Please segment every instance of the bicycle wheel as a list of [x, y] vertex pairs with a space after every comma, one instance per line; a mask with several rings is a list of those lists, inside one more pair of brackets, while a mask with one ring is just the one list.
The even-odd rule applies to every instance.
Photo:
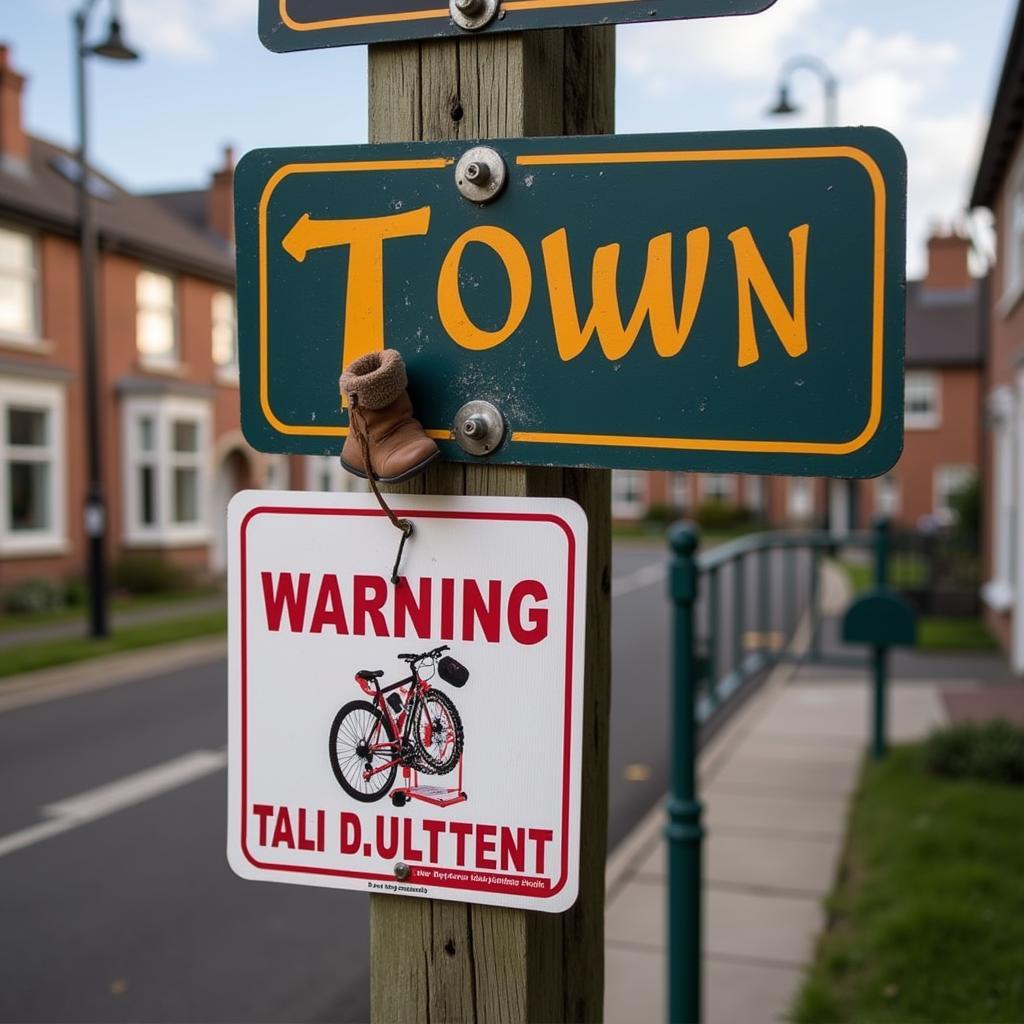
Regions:
[[419, 771], [426, 773], [442, 775], [450, 773], [458, 765], [463, 749], [464, 741], [462, 721], [454, 704], [445, 694], [435, 689], [430, 689], [421, 697], [417, 712], [417, 720], [414, 732]]
[[[393, 784], [397, 769], [395, 764], [367, 778], [364, 773], [369, 769], [397, 759], [397, 746], [391, 725], [376, 707], [368, 701], [356, 700], [344, 705], [336, 715], [330, 731], [329, 753], [332, 770], [341, 787], [353, 798], [362, 802], [371, 802], [383, 797]], [[388, 742], [396, 745], [383, 750], [371, 750], [370, 746]]]

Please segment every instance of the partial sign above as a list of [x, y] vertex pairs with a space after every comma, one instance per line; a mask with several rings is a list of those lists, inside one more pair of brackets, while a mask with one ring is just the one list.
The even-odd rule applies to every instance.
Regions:
[[370, 349], [396, 347], [406, 359], [414, 408], [449, 460], [480, 461], [452, 440], [458, 413], [470, 401], [497, 406], [507, 425], [507, 439], [488, 462], [856, 477], [881, 474], [895, 463], [902, 446], [906, 165], [900, 143], [880, 129], [860, 129], [507, 140], [491, 142], [508, 173], [502, 189], [484, 205], [466, 198], [494, 178], [479, 159], [473, 183], [457, 162], [474, 144], [439, 143], [256, 151], [243, 158], [235, 180], [243, 428], [252, 446], [266, 452], [337, 453], [349, 426], [337, 392], [340, 368]]
[[234, 496], [229, 508], [229, 863], [246, 878], [555, 911], [571, 907], [577, 896], [580, 831], [580, 787], [587, 525], [582, 508], [567, 499], [395, 497], [395, 512], [414, 523], [397, 586], [389, 581], [397, 534], [371, 495], [247, 491]]
[[368, 43], [530, 29], [566, 27], [610, 23], [629, 23], [751, 14], [768, 9], [776, 0], [663, 0], [656, 6], [637, 0], [464, 0], [458, 5], [437, 0], [260, 0], [259, 31], [262, 42], [270, 50], [281, 52]]

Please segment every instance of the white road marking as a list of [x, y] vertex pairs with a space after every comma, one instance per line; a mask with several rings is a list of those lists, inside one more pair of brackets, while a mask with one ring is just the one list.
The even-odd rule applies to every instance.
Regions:
[[647, 565], [612, 580], [611, 591], [612, 597], [620, 597], [664, 580], [667, 574], [667, 567], [663, 562]]
[[227, 761], [226, 751], [198, 750], [43, 807], [41, 812], [48, 819], [0, 838], [0, 857], [4, 856], [53, 836], [107, 816], [119, 810], [141, 803], [222, 769]]

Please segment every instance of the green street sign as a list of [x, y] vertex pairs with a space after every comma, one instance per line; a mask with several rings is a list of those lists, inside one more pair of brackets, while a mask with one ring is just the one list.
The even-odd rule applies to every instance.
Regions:
[[663, 0], [655, 8], [646, 0], [461, 0], [259, 0], [259, 35], [266, 48], [279, 52], [370, 43], [532, 29], [699, 18], [757, 13], [771, 6], [776, 0]]
[[[338, 453], [349, 425], [337, 391], [340, 369], [367, 350], [397, 348], [406, 360], [416, 413], [450, 460], [478, 462], [451, 439], [459, 408], [476, 399], [497, 405], [508, 426], [507, 442], [487, 460], [500, 463], [845, 476], [881, 475], [897, 460], [902, 446], [906, 165], [900, 143], [878, 128], [791, 131], [499, 140], [488, 144], [503, 160], [508, 180], [488, 203], [470, 202], [459, 190], [473, 192], [458, 162], [474, 144], [449, 142], [253, 151], [239, 163], [235, 189], [243, 430], [253, 447], [270, 453]], [[500, 178], [500, 165], [481, 195]]]

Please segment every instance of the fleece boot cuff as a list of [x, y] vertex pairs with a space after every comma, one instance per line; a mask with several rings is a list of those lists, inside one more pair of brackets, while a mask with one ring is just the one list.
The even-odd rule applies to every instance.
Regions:
[[345, 369], [340, 379], [340, 390], [351, 400], [355, 397], [360, 408], [372, 410], [382, 409], [392, 404], [406, 390], [407, 378], [404, 363], [397, 350], [386, 349], [368, 353], [355, 360]]

